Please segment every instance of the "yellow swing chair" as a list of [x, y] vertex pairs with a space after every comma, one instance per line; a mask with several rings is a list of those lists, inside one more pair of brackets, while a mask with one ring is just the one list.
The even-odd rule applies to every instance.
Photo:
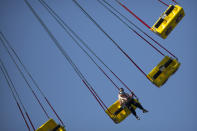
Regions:
[[[114, 103], [105, 111], [110, 118], [114, 121], [114, 123], [118, 124], [119, 123], [129, 116], [131, 113], [131, 111], [126, 107], [123, 108], [119, 113], [115, 115], [115, 112], [121, 108], [121, 106], [119, 100], [118, 100]], [[130, 106], [134, 107], [132, 108], [136, 110], [136, 106], [132, 105]], [[134, 100], [139, 103], [135, 98]]]
[[158, 87], [162, 86], [168, 79], [169, 77], [175, 73], [178, 69], [180, 65], [180, 62], [179, 64], [178, 60], [170, 58], [169, 56], [165, 56], [162, 60], [157, 66], [153, 68], [147, 76], [148, 79], [154, 84]]
[[57, 124], [53, 119], [49, 119], [49, 120], [37, 129], [36, 131], [66, 131], [66, 129], [62, 126]]
[[169, 5], [169, 6], [165, 12], [161, 15], [156, 23], [152, 26], [151, 31], [152, 31], [157, 34], [164, 39], [165, 39], [181, 20], [185, 15], [184, 11], [182, 7], [178, 5]]

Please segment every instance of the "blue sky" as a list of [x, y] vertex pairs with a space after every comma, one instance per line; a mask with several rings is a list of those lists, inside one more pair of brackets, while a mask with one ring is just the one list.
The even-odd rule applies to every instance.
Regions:
[[[65, 59], [40, 24], [26, 5], [23, 0], [14, 1], [10, 0], [0, 0], [0, 29], [4, 34], [30, 72], [65, 123], [68, 130], [73, 131], [81, 130], [88, 131], [112, 130], [115, 131], [128, 131], [132, 130], [143, 131], [147, 130], [154, 131], [178, 130], [183, 131], [187, 130], [192, 131], [197, 131], [196, 120], [196, 108], [197, 110], [195, 79], [196, 51], [197, 47], [195, 41], [195, 37], [197, 33], [195, 29], [197, 5], [196, 0], [179, 1], [185, 11], [186, 15], [183, 19], [170, 35], [164, 40], [155, 35], [126, 11], [112, 0], [108, 1], [116, 8], [148, 33], [176, 55], [181, 63], [180, 67], [176, 74], [171, 77], [165, 85], [158, 89], [139, 72], [136, 68], [90, 20], [89, 20], [71, 0], [45, 0], [56, 12], [96, 53], [138, 96], [142, 104], [150, 112], [144, 115], [140, 110], [136, 110], [142, 120], [138, 121], [131, 115], [121, 123], [117, 125], [108, 117], [87, 89], [83, 84], [70, 65]], [[147, 74], [163, 57], [154, 50], [138, 37], [95, 0], [77, 0], [81, 5], [103, 28], [136, 62]], [[106, 78], [72, 40], [37, 0], [29, 0], [30, 3], [72, 59], [103, 100], [108, 107], [117, 99], [118, 92]], [[47, 119], [23, 79], [1, 43], [0, 44], [0, 57], [3, 61], [9, 73], [36, 128], [45, 123]], [[1, 123], [0, 130], [8, 131], [15, 130], [26, 131], [27, 129], [13, 98], [1, 71], [0, 76], [0, 119]], [[167, 8], [155, 0], [136, 0], [130, 1], [121, 1], [151, 26], [153, 25], [161, 14]], [[58, 121], [50, 109], [31, 82], [30, 82], [52, 118]], [[110, 76], [121, 86], [111, 74]], [[170, 3], [170, 1], [165, 0], [166, 3]]]

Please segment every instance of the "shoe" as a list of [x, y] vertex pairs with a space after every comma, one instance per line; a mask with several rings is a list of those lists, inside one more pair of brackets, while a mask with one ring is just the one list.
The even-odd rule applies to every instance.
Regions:
[[136, 118], [137, 120], [141, 120], [140, 119], [137, 115]]
[[147, 113], [148, 111], [145, 109], [143, 109], [143, 113]]

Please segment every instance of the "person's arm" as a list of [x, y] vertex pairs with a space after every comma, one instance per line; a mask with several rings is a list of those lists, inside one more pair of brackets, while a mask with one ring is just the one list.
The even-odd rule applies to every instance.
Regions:
[[118, 100], [119, 98], [120, 105], [122, 105], [122, 101], [120, 95], [118, 95]]

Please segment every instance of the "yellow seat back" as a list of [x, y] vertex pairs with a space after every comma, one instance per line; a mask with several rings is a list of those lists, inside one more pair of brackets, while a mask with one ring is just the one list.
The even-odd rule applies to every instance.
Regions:
[[159, 87], [163, 85], [168, 79], [170, 76], [176, 72], [180, 65], [180, 64], [176, 59], [172, 59], [168, 56], [165, 56], [161, 62], [151, 71], [150, 72], [147, 76], [152, 83]]
[[167, 38], [167, 37], [170, 33], [176, 26], [185, 15], [183, 8], [178, 5], [169, 5], [168, 9], [162, 14], [156, 23], [152, 26], [151, 30], [157, 34], [164, 39]]
[[65, 128], [57, 124], [56, 123], [53, 119], [49, 119], [48, 121], [36, 130], [37, 131], [67, 131], [64, 129]]
[[[116, 102], [111, 105], [108, 109], [108, 110], [105, 111], [112, 120], [117, 124], [121, 122], [122, 121], [131, 114], [131, 112], [128, 108], [124, 108], [120, 113], [116, 115], [114, 114], [117, 110], [121, 108], [119, 100], [116, 101]], [[135, 109], [137, 108], [133, 105], [131, 106]], [[138, 102], [135, 98], [134, 100], [137, 102]]]

